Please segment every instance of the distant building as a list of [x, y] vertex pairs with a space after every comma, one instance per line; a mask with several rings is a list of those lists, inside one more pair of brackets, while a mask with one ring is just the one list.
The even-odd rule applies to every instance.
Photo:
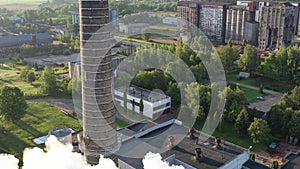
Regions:
[[164, 18], [163, 19], [163, 23], [166, 24], [177, 25], [177, 18], [173, 17], [166, 17]]
[[53, 39], [49, 33], [39, 33], [37, 34], [31, 34], [12, 36], [6, 36], [0, 37], [0, 51], [2, 51], [19, 48], [21, 46], [25, 44], [34, 45], [38, 44], [39, 45], [48, 45], [53, 43]]
[[246, 29], [245, 31], [246, 21], [250, 20], [249, 19], [249, 13], [248, 6], [229, 6], [227, 10], [226, 27], [226, 33], [225, 40], [226, 44], [230, 39], [234, 44], [244, 44], [245, 36], [244, 38], [245, 33]]
[[[121, 87], [114, 90], [114, 98], [117, 105], [124, 107], [126, 106], [128, 110], [136, 111], [134, 112], [140, 113], [140, 102], [141, 98], [143, 99], [144, 109], [142, 113], [145, 116], [149, 118], [154, 119], [158, 118], [164, 111], [166, 111], [170, 110], [171, 106], [171, 99], [170, 97], [160, 93], [154, 91], [150, 91], [146, 89], [135, 86], [128, 87], [130, 88]], [[133, 110], [133, 106], [132, 104], [134, 100], [134, 110]], [[126, 99], [124, 96], [125, 92], [126, 94]], [[127, 99], [127, 103], [123, 102]]]
[[254, 21], [252, 22], [246, 22], [245, 24], [244, 39], [248, 45], [249, 44], [250, 44], [254, 46], [258, 46], [258, 39], [259, 23]]
[[232, 3], [220, 2], [210, 2], [188, 1], [179, 1], [177, 9], [178, 25], [178, 30], [181, 35], [186, 35], [191, 34], [191, 36], [199, 33], [198, 30], [199, 28], [212, 42], [219, 43], [225, 43], [226, 17], [226, 11], [229, 5], [232, 5]]
[[138, 34], [142, 33], [143, 30], [149, 27], [149, 24], [145, 23], [141, 23], [127, 24], [128, 25], [121, 23], [119, 25], [119, 32], [126, 33], [126, 34], [130, 33], [134, 33]]
[[298, 26], [297, 24], [299, 12], [299, 8], [287, 2], [285, 3], [269, 3], [269, 5], [263, 6], [260, 8], [259, 28], [259, 40], [258, 38], [259, 48], [262, 50], [270, 49], [271, 50], [279, 49], [281, 45], [288, 46], [293, 45], [296, 32]]
[[[112, 54], [110, 55], [112, 59], [112, 70], [115, 72], [119, 64], [125, 59], [126, 59], [127, 56], [122, 55], [118, 54]], [[69, 68], [69, 76], [71, 79], [74, 75], [74, 72], [79, 73], [81, 72], [79, 70], [81, 69], [79, 65], [80, 65], [80, 61], [74, 61], [72, 62], [68, 62]]]
[[297, 36], [296, 35], [297, 40], [300, 40], [300, 4], [298, 4], [299, 10], [298, 19], [298, 23]]

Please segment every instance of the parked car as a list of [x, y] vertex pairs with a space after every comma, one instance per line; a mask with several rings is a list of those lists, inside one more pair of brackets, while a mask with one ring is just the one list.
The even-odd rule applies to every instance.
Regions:
[[268, 150], [267, 148], [268, 152], [272, 153], [276, 153], [278, 151], [275, 149], [278, 149], [276, 148], [280, 146], [280, 141], [278, 140], [273, 140], [275, 141], [271, 141], [273, 142], [268, 145]]
[[264, 97], [263, 96], [259, 96], [255, 98], [258, 100], [264, 100]]

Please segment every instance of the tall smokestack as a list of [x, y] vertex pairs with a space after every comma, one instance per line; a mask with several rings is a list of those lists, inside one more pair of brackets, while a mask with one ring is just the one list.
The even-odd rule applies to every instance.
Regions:
[[108, 54], [109, 49], [111, 44], [110, 41], [111, 40], [109, 32], [99, 29], [109, 22], [109, 15], [108, 0], [79, 0], [80, 20], [81, 65], [82, 93], [82, 116], [83, 132], [81, 145], [81, 151], [83, 151], [86, 162], [93, 165], [97, 164], [100, 156], [110, 157], [115, 151], [118, 144], [117, 138], [114, 107], [111, 88], [112, 76], [112, 69], [111, 58]]

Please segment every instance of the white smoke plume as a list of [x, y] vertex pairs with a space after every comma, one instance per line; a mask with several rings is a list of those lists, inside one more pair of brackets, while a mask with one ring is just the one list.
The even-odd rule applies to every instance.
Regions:
[[4, 154], [0, 154], [0, 169], [18, 169], [18, 166], [19, 160], [12, 155]]
[[149, 152], [148, 155], [147, 153], [143, 160], [144, 169], [184, 169], [184, 167], [182, 166], [174, 166], [176, 165], [169, 166], [167, 162], [162, 161], [162, 158], [160, 154], [156, 153], [157, 154]]
[[[25, 149], [23, 159], [23, 166], [21, 169], [78, 169], [118, 169], [112, 160], [101, 157], [98, 165], [94, 166], [89, 165], [85, 162], [83, 157], [81, 154], [72, 152], [72, 148], [61, 143], [53, 136], [50, 136], [46, 142], [46, 146], [45, 151], [37, 147], [29, 149]], [[144, 165], [144, 169], [185, 169], [182, 167], [177, 167], [175, 166], [169, 167], [168, 164], [162, 161], [162, 157], [158, 154], [148, 153], [143, 160]], [[12, 155], [0, 154], [0, 169], [18, 169], [18, 164], [19, 160]]]

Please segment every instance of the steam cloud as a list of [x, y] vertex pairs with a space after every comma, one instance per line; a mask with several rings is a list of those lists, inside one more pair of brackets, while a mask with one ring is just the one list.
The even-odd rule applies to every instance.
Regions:
[[[72, 152], [72, 147], [64, 145], [58, 141], [54, 136], [50, 136], [46, 142], [46, 146], [45, 151], [41, 149], [36, 147], [31, 149], [25, 149], [24, 154], [23, 161], [24, 163], [22, 169], [42, 169], [40, 168], [47, 169], [118, 169], [112, 160], [101, 157], [99, 161], [99, 164], [95, 166], [91, 166], [87, 164], [84, 160], [83, 156], [81, 154]], [[149, 153], [143, 158], [144, 169], [185, 169], [181, 166], [168, 166], [168, 164], [162, 161], [162, 157], [159, 154]], [[12, 155], [4, 154], [0, 154], [0, 169], [18, 169], [19, 160]]]
[[174, 166], [176, 165], [169, 166], [166, 162], [162, 161], [162, 158], [160, 154], [155, 154], [150, 152], [147, 154], [146, 155], [143, 160], [144, 169], [184, 169], [184, 167], [182, 166]]

